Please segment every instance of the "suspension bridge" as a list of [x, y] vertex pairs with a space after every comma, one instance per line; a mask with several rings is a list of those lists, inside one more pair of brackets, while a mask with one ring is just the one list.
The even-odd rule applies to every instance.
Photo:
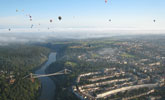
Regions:
[[71, 70], [65, 69], [60, 71], [59, 71], [55, 73], [47, 74], [36, 74], [30, 73], [30, 74], [25, 76], [25, 77], [22, 78], [24, 79], [30, 77], [30, 79], [34, 79], [44, 77], [54, 76], [61, 75], [68, 74], [72, 71]]

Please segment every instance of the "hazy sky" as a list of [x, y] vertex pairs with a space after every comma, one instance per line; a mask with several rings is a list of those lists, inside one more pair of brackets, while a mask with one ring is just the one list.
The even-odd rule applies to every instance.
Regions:
[[[54, 29], [59, 29], [72, 28], [72, 31], [74, 28], [83, 29], [100, 29], [105, 30], [103, 29], [110, 30], [165, 30], [165, 0], [108, 0], [107, 5], [104, 0], [1, 0], [0, 5], [0, 32], [9, 31], [6, 29], [10, 28], [13, 30], [19, 29], [23, 31], [28, 31], [31, 25], [34, 24], [34, 29], [29, 31], [46, 31], [49, 26], [52, 30], [50, 31], [57, 31]], [[25, 15], [29, 14], [32, 16], [33, 21], [30, 21], [28, 16]], [[62, 21], [58, 21], [58, 16], [62, 16]], [[53, 23], [48, 22], [52, 18]], [[153, 22], [154, 18], [156, 21], [156, 23]], [[108, 20], [111, 19], [111, 22]], [[41, 24], [39, 27], [39, 23]], [[18, 10], [18, 12], [15, 11]]]

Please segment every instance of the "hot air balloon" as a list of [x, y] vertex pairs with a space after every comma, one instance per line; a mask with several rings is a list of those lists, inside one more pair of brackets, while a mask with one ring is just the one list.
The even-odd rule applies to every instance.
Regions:
[[61, 22], [62, 18], [60, 15], [58, 18]]
[[105, 0], [105, 3], [109, 2], [107, 1], [109, 0]]
[[29, 20], [32, 21], [32, 19]]
[[109, 19], [109, 22], [111, 22], [111, 19]]
[[31, 28], [33, 28], [33, 24], [32, 23]]
[[11, 31], [10, 27], [8, 30]]
[[52, 19], [50, 19], [51, 24], [52, 23]]
[[17, 12], [18, 12], [17, 8], [16, 11]]
[[153, 20], [153, 22], [156, 22], [156, 20]]

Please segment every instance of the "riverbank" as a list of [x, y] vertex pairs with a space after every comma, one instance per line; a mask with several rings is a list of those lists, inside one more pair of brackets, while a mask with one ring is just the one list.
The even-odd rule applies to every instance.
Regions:
[[48, 60], [49, 56], [51, 53], [51, 51], [48, 55], [42, 56], [45, 58], [42, 58], [46, 60], [42, 60], [44, 61], [30, 72], [34, 73], [42, 67]]
[[[41, 89], [40, 87], [41, 91], [40, 89], [41, 92], [39, 97], [38, 100], [54, 100], [54, 95], [55, 87], [55, 83], [52, 81], [53, 80], [48, 77], [41, 77], [43, 78], [39, 78], [39, 79], [41, 83]], [[56, 61], [56, 53], [50, 53], [50, 54], [47, 61], [44, 63], [43, 64], [40, 68], [41, 69], [36, 70], [35, 73], [36, 74], [43, 74], [41, 75], [46, 74], [45, 71], [47, 67], [49, 67], [50, 64]]]
[[[34, 73], [38, 70], [44, 65], [45, 65], [45, 64], [48, 60], [50, 53], [49, 54], [44, 56], [45, 60], [44, 62], [43, 60], [43, 63], [32, 70], [32, 73]], [[36, 79], [37, 82], [38, 80], [39, 87], [37, 95], [36, 93], [37, 97], [36, 95], [36, 100], [39, 100], [40, 95], [41, 97], [42, 88], [41, 81], [40, 83], [39, 79]]]
[[[71, 86], [73, 85], [74, 81], [73, 74], [69, 74], [65, 75], [53, 76], [51, 78], [54, 82], [56, 85], [55, 96], [55, 100], [79, 100], [79, 98], [77, 98], [77, 97], [73, 92]], [[57, 60], [57, 61], [50, 65], [50, 66], [47, 70], [46, 68], [46, 73], [54, 73], [64, 69], [65, 67], [62, 65], [64, 64], [63, 60]]]

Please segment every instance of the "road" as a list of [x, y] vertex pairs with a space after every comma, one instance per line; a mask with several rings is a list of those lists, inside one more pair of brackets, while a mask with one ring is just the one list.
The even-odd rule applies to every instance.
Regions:
[[97, 95], [97, 98], [102, 98], [107, 96], [110, 95], [120, 92], [128, 90], [131, 90], [145, 87], [149, 87], [150, 88], [155, 87], [158, 85], [156, 84], [145, 84], [141, 85], [136, 85], [132, 86], [124, 87], [110, 91], [100, 94]]

